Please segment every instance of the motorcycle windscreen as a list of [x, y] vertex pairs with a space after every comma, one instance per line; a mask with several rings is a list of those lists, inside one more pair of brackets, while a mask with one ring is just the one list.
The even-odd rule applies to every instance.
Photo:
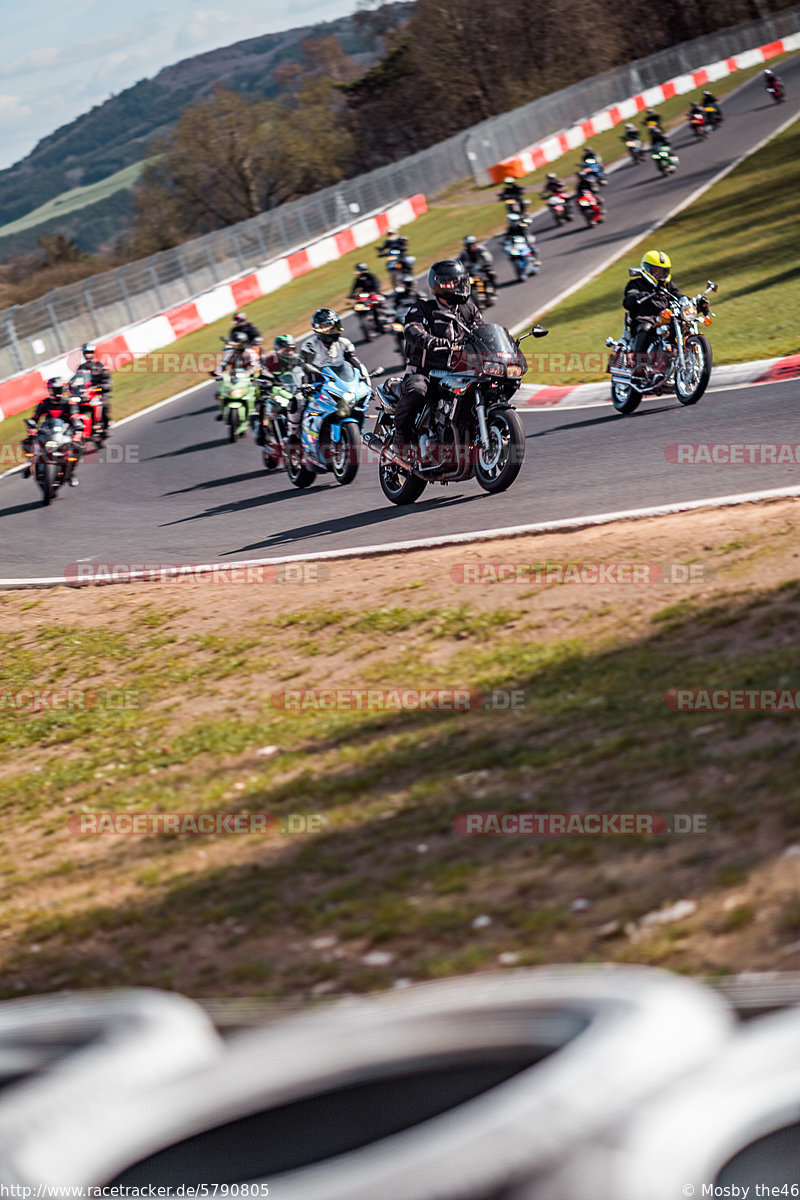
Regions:
[[463, 353], [453, 365], [455, 370], [469, 370], [479, 374], [486, 374], [485, 367], [490, 363], [521, 367], [523, 371], [528, 368], [526, 361], [508, 329], [502, 325], [485, 323], [478, 326], [471, 332]]

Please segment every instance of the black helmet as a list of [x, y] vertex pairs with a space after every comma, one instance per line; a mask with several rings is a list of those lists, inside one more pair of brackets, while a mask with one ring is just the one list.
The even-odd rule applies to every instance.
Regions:
[[440, 299], [462, 303], [466, 302], [470, 295], [470, 280], [469, 273], [463, 263], [458, 260], [441, 260], [434, 263], [431, 267], [428, 274], [428, 286], [432, 293]]
[[364, 272], [368, 271], [368, 264], [365, 262], [360, 262], [356, 264], [355, 270], [358, 272]]
[[85, 359], [91, 360], [94, 359], [96, 352], [96, 345], [92, 342], [87, 342], [82, 345], [81, 352]]
[[337, 340], [342, 332], [342, 325], [338, 314], [330, 308], [324, 307], [317, 310], [313, 315], [311, 321], [311, 327], [325, 345], [331, 345]]
[[546, 176], [546, 180], [552, 182], [557, 181], [558, 177], [555, 172], [548, 172]]
[[65, 386], [63, 380], [59, 377], [53, 377], [47, 380], [47, 390], [50, 397], [55, 400], [63, 401], [65, 393]]
[[247, 321], [247, 317], [245, 311], [238, 311], [233, 314], [233, 318], [234, 323], [242, 323]]

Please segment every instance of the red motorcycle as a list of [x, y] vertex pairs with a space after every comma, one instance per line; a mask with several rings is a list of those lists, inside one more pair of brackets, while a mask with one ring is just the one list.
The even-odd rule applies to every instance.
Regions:
[[103, 413], [104, 405], [102, 391], [91, 382], [91, 373], [81, 370], [70, 380], [69, 391], [77, 399], [79, 406], [79, 415], [83, 423], [83, 442], [93, 441], [99, 449], [107, 438], [107, 430], [104, 426]]
[[380, 293], [364, 293], [359, 293], [354, 304], [354, 311], [360, 323], [363, 337], [368, 343], [371, 339], [373, 330], [379, 334], [385, 333], [391, 327], [391, 322], [385, 306], [384, 296]]
[[773, 79], [767, 86], [767, 91], [775, 103], [778, 104], [785, 101], [785, 90], [782, 81], [778, 79]]
[[695, 112], [691, 114], [689, 123], [696, 140], [705, 140], [709, 132], [709, 128], [704, 114], [699, 112]]
[[556, 228], [562, 224], [572, 220], [572, 215], [569, 209], [569, 202], [565, 193], [561, 192], [555, 192], [550, 195], [547, 200], [547, 205], [555, 220]]
[[580, 211], [583, 215], [588, 227], [596, 225], [604, 220], [604, 213], [598, 197], [589, 188], [584, 188], [579, 191], [576, 197], [576, 202]]

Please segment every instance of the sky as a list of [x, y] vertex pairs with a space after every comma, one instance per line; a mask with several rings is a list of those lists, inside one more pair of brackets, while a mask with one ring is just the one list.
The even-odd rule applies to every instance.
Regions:
[[358, 0], [251, 0], [225, 12], [219, 0], [196, 3], [186, 0], [128, 0], [112, 7], [107, 0], [31, 0], [27, 3], [2, 3], [3, 55], [0, 65], [0, 170], [26, 156], [40, 139], [138, 81], [155, 75], [161, 68], [191, 56], [252, 37], [340, 17], [356, 10]]

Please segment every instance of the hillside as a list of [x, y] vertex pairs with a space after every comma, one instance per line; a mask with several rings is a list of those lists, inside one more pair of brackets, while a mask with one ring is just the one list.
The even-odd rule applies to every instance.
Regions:
[[379, 22], [361, 19], [356, 15], [249, 39], [186, 59], [161, 70], [154, 78], [142, 80], [41, 140], [26, 158], [0, 173], [0, 226], [16, 220], [66, 191], [94, 183], [144, 158], [150, 139], [167, 131], [177, 120], [183, 107], [210, 93], [218, 82], [252, 96], [274, 97], [278, 90], [273, 73], [281, 66], [303, 61], [303, 42], [309, 38], [337, 36], [344, 52], [361, 66], [368, 67], [381, 51], [379, 29], [396, 24], [408, 13], [408, 4], [392, 3], [381, 9]]

